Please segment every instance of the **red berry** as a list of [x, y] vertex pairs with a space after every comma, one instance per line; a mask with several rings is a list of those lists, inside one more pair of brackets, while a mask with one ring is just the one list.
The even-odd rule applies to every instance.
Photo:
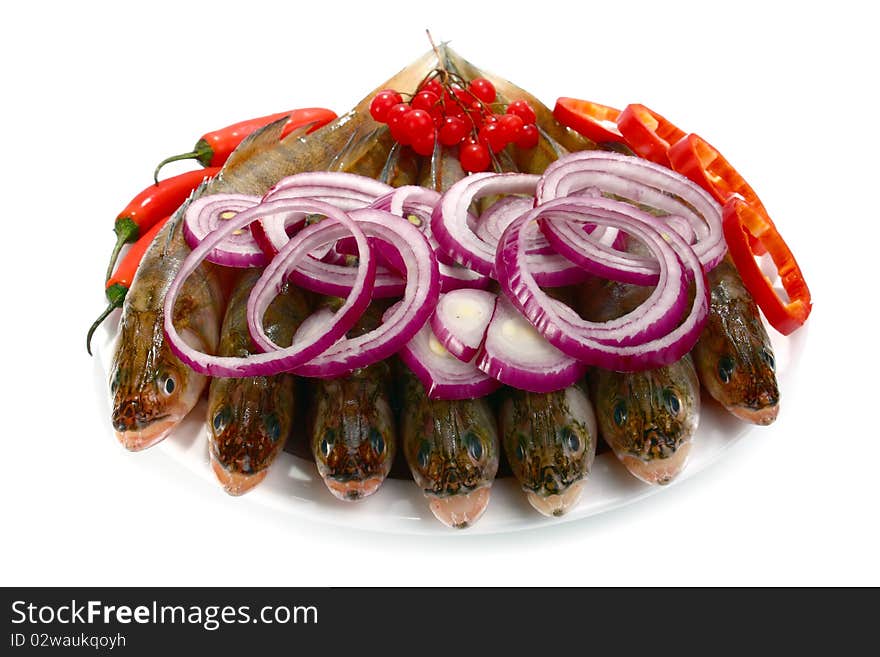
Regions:
[[489, 167], [490, 161], [489, 149], [483, 144], [464, 143], [459, 150], [459, 158], [462, 168], [466, 171], [470, 173], [484, 171]]
[[488, 104], [493, 103], [496, 99], [496, 91], [494, 85], [488, 80], [484, 78], [476, 78], [470, 82], [468, 89], [475, 97]]
[[506, 143], [514, 142], [519, 136], [524, 124], [522, 118], [514, 114], [506, 114], [498, 118], [498, 125], [504, 136]]
[[525, 124], [535, 124], [537, 116], [531, 106], [525, 100], [518, 100], [509, 104], [509, 105], [505, 113], [519, 116]]
[[387, 114], [391, 107], [402, 102], [402, 98], [398, 92], [391, 90], [383, 90], [376, 95], [371, 102], [369, 111], [374, 120], [384, 124], [387, 120]]
[[462, 118], [454, 116], [446, 116], [440, 125], [438, 137], [440, 143], [446, 146], [451, 146], [459, 144], [467, 134], [467, 124]]
[[531, 123], [523, 126], [518, 136], [515, 141], [517, 147], [524, 149], [534, 148], [538, 144], [539, 138], [539, 133], [535, 124]]
[[434, 93], [436, 96], [441, 97], [443, 94], [443, 89], [441, 84], [436, 78], [432, 78], [432, 79], [423, 84], [418, 91], [426, 91]]
[[424, 110], [433, 115], [439, 104], [439, 96], [431, 91], [421, 91], [415, 95], [411, 103], [412, 108]]
[[503, 149], [507, 143], [505, 139], [504, 134], [497, 122], [484, 124], [479, 130], [478, 135], [478, 140], [490, 148], [496, 153]]
[[401, 120], [402, 128], [408, 143], [412, 144], [417, 140], [434, 134], [434, 127], [433, 120], [429, 113], [421, 109], [412, 109], [405, 114]]
[[408, 144], [408, 140], [403, 130], [403, 117], [408, 114], [411, 110], [410, 106], [405, 103], [398, 103], [389, 110], [386, 118], [392, 137], [398, 142], [405, 145]]
[[431, 134], [422, 135], [412, 141], [412, 149], [418, 154], [424, 156], [431, 156], [433, 153], [435, 145], [436, 133], [432, 130]]

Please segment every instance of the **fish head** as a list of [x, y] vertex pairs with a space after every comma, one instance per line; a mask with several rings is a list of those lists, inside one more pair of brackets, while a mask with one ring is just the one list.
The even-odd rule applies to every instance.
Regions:
[[415, 481], [429, 500], [429, 508], [439, 520], [448, 526], [458, 528], [468, 527], [480, 518], [488, 505], [491, 486], [498, 468], [497, 437], [486, 426], [476, 424], [464, 427], [461, 431], [443, 432], [440, 440], [428, 440], [429, 433], [415, 445], [415, 452], [407, 455]]
[[[109, 372], [109, 382], [112, 401], [112, 425], [120, 442], [129, 450], [135, 451], [147, 448], [163, 440], [194, 406], [204, 387], [206, 378], [185, 366], [171, 351], [164, 338], [161, 314], [153, 312], [133, 312], [124, 314], [120, 329], [119, 340]], [[195, 345], [201, 342], [195, 335], [184, 335], [188, 342]]]
[[[312, 436], [312, 450], [319, 473], [332, 494], [341, 499], [352, 501], [366, 497], [376, 492], [390, 471], [396, 448], [396, 435], [392, 412], [387, 400], [383, 395], [364, 397], [357, 395], [345, 395], [334, 381], [319, 383], [323, 396], [330, 399], [331, 411], [320, 413], [323, 417]], [[345, 383], [349, 386], [360, 386], [358, 381], [350, 380]]]
[[208, 402], [207, 427], [210, 459], [214, 472], [229, 494], [238, 495], [248, 491], [265, 478], [270, 463], [283, 447], [291, 429], [293, 410], [293, 379], [286, 374], [273, 377], [221, 378], [212, 379]]
[[543, 394], [512, 391], [501, 407], [501, 421], [504, 447], [510, 467], [532, 505], [544, 515], [561, 516], [579, 501], [585, 479], [594, 460], [596, 445], [596, 427], [592, 408], [586, 396], [580, 388], [573, 386], [562, 391]]
[[636, 373], [621, 373], [605, 372], [600, 375], [595, 398], [597, 416], [603, 437], [626, 468], [639, 479], [652, 484], [667, 484], [679, 474], [686, 464], [692, 438], [699, 420], [700, 397], [697, 381], [690, 358], [686, 358], [672, 365]]
[[748, 312], [711, 313], [694, 353], [701, 376], [701, 381], [713, 397], [717, 400], [730, 412], [741, 419], [755, 424], [766, 425], [772, 423], [778, 415], [779, 401], [779, 390], [776, 375], [776, 363], [771, 344], [756, 310]]

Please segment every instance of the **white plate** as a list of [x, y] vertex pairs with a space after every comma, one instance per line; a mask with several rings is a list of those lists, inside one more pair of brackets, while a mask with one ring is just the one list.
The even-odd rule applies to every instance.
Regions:
[[[688, 464], [682, 474], [667, 486], [650, 486], [632, 478], [609, 450], [597, 457], [578, 505], [561, 518], [549, 518], [538, 514], [529, 504], [513, 477], [496, 480], [492, 487], [490, 504], [482, 518], [463, 534], [485, 534], [530, 529], [579, 520], [626, 505], [681, 484], [721, 456], [727, 448], [746, 435], [763, 429], [736, 420], [703, 392], [700, 420]], [[311, 520], [367, 530], [411, 534], [445, 534], [456, 533], [435, 519], [419, 489], [411, 481], [387, 479], [375, 495], [356, 502], [344, 502], [331, 495], [318, 475], [313, 463], [284, 452], [278, 458], [264, 481], [246, 495], [249, 499], [276, 511], [279, 515], [300, 516]], [[161, 450], [185, 466], [195, 475], [217, 483], [209, 464], [205, 431], [206, 403], [203, 399], [166, 440], [151, 449]], [[107, 391], [102, 403], [106, 410], [108, 435], [118, 449], [109, 421], [109, 390], [106, 383], [119, 314], [118, 310], [96, 334], [97, 376], [101, 379], [99, 388]], [[784, 394], [785, 382], [791, 375], [792, 366], [803, 349], [807, 328], [785, 338], [770, 329], [780, 387]], [[241, 508], [230, 504], [230, 513], [241, 513]]]

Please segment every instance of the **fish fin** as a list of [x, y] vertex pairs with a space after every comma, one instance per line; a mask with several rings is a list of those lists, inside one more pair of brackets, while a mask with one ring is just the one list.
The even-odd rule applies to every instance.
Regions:
[[235, 148], [226, 161], [218, 175], [222, 181], [225, 173], [232, 171], [246, 162], [256, 153], [263, 151], [275, 145], [280, 141], [284, 126], [288, 122], [288, 117], [283, 117], [257, 130], [248, 136]]

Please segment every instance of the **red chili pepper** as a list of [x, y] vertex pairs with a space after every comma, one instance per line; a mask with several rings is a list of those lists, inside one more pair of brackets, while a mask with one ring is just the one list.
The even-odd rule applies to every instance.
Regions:
[[90, 343], [93, 333], [97, 328], [111, 312], [122, 305], [137, 269], [146, 251], [156, 236], [169, 219], [170, 215], [161, 219], [151, 226], [148, 231], [141, 236], [129, 250], [122, 260], [113, 276], [107, 279], [105, 293], [110, 304], [90, 328], [87, 335], [87, 351], [91, 355]]
[[[738, 195], [745, 199], [751, 207], [765, 216], [769, 216], [763, 204], [752, 188], [744, 179], [716, 149], [696, 134], [689, 134], [672, 145], [667, 152], [671, 167], [708, 191], [720, 205], [724, 205], [733, 195]], [[759, 255], [766, 253], [757, 241], [752, 241], [752, 248]]]
[[158, 174], [161, 167], [170, 162], [186, 159], [196, 159], [203, 167], [214, 167], [221, 166], [240, 143], [248, 136], [259, 129], [286, 116], [290, 117], [282, 129], [281, 138], [298, 128], [310, 124], [314, 124], [309, 133], [337, 118], [336, 114], [331, 110], [322, 108], [302, 108], [246, 120], [205, 134], [199, 139], [191, 152], [173, 156], [165, 159], [155, 169], [154, 178], [158, 183]]
[[145, 189], [132, 199], [115, 220], [114, 231], [118, 237], [112, 252], [105, 279], [109, 279], [119, 253], [124, 244], [137, 240], [142, 233], [149, 230], [158, 220], [171, 214], [178, 209], [196, 187], [206, 178], [213, 176], [219, 171], [219, 167], [189, 172], [164, 180]]
[[660, 115], [641, 104], [629, 104], [620, 114], [617, 120], [617, 127], [628, 145], [634, 152], [644, 158], [665, 166], [670, 167], [667, 152], [671, 145], [677, 142], [685, 136], [685, 132]]
[[[724, 205], [722, 226], [730, 254], [745, 285], [771, 325], [782, 334], [787, 335], [803, 325], [811, 311], [811, 295], [800, 269], [790, 250], [765, 212], [754, 207], [738, 196], [732, 196]], [[753, 239], [763, 245], [775, 264], [783, 287], [789, 299], [787, 302], [780, 298], [769, 278], [760, 270], [752, 245]]]
[[560, 97], [556, 102], [553, 113], [555, 120], [597, 143], [622, 142], [623, 137], [618, 128], [616, 122], [621, 112], [614, 108], [584, 100], [564, 97]]

